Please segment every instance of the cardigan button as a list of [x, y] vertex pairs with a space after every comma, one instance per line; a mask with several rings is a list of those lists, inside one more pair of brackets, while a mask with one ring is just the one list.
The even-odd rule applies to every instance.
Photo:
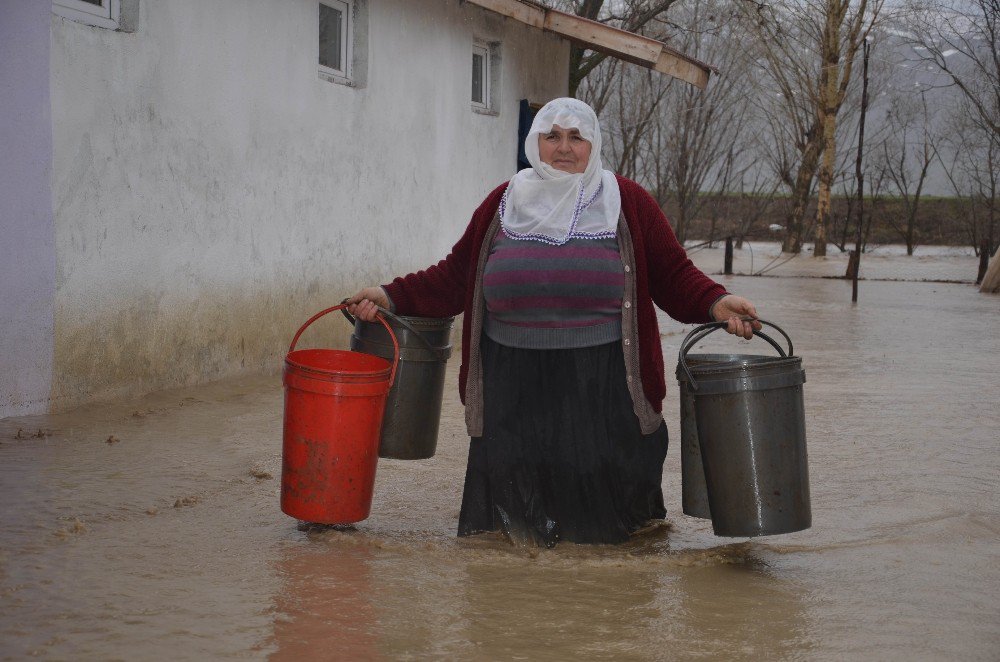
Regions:
[[627, 273], [631, 271], [629, 264], [624, 266], [624, 271]]
[[626, 339], [628, 338], [624, 339], [624, 345], [628, 346], [629, 344], [630, 346], [630, 339]]
[[624, 302], [624, 307], [627, 309], [631, 307], [631, 302], [627, 301]]

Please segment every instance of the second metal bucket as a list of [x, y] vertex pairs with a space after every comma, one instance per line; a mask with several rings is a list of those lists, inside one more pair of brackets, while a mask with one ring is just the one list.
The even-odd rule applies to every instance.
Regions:
[[[682, 510], [686, 515], [711, 520], [711, 513], [697, 426], [694, 392], [690, 389], [684, 372], [679, 362], [675, 373], [678, 384], [680, 408], [681, 460], [682, 482]], [[762, 355], [736, 354], [688, 354], [686, 358], [687, 364], [692, 367], [713, 364], [737, 364], [772, 361], [777, 357]]]
[[[811, 522], [802, 384], [806, 381], [800, 358], [794, 356], [790, 339], [780, 328], [761, 320], [780, 331], [789, 343], [788, 357], [763, 357], [759, 360], [693, 364], [687, 360], [687, 352], [699, 338], [721, 327], [724, 323], [704, 325], [693, 330], [682, 344], [679, 359], [680, 369], [694, 398], [695, 416], [713, 529], [716, 535], [741, 537], [788, 533], [808, 528]], [[776, 343], [759, 334], [776, 347]]]
[[[430, 458], [435, 454], [440, 420], [446, 364], [451, 352], [450, 336], [454, 318], [428, 318], [385, 315], [399, 342], [399, 363], [394, 383], [388, 395], [382, 424], [379, 457], [410, 460]], [[388, 332], [380, 324], [367, 322], [355, 319], [355, 328], [350, 340], [352, 350], [391, 359], [393, 355], [393, 347]]]

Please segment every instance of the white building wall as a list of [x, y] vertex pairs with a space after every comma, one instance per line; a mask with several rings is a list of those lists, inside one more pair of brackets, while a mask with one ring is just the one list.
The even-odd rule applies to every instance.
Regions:
[[[57, 251], [53, 407], [205, 381], [246, 372], [277, 372], [294, 330], [311, 314], [368, 285], [432, 264], [447, 253], [485, 193], [512, 174], [515, 162], [519, 99], [542, 102], [565, 93], [569, 45], [541, 32], [455, 0], [368, 0], [369, 21], [367, 83], [362, 89], [331, 83], [317, 75], [317, 1], [311, 0], [141, 0], [134, 33], [114, 32], [52, 17], [51, 90], [54, 149], [53, 194]], [[470, 107], [472, 39], [501, 42], [500, 115], [475, 114]], [[316, 323], [329, 331], [311, 336], [311, 343], [346, 343], [349, 326], [339, 317]]]
[[52, 160], [52, 143], [49, 90], [49, 6], [44, 2], [17, 0], [0, 0], [0, 417], [41, 412], [48, 406], [52, 374], [53, 336], [53, 302], [55, 287], [55, 240], [50, 183]]

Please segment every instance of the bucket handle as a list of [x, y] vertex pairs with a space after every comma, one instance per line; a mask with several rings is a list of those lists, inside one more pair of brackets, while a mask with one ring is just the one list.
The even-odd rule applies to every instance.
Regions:
[[[689, 333], [682, 342], [679, 352], [678, 360], [687, 378], [690, 389], [697, 392], [698, 386], [685, 359], [688, 352], [696, 343], [711, 333], [727, 326], [728, 322], [714, 322], [698, 326]], [[795, 354], [792, 341], [786, 332], [775, 324], [759, 318], [755, 320], [777, 330], [784, 338], [788, 345], [787, 354], [777, 342], [761, 331], [754, 331], [754, 335], [764, 340], [777, 350], [781, 358], [791, 357]]]
[[[691, 331], [681, 344], [681, 353], [685, 354], [698, 342], [711, 333], [720, 328], [725, 328], [728, 322], [714, 322], [699, 326]], [[754, 334], [769, 343], [779, 354], [783, 358], [790, 355], [785, 352], [770, 336], [762, 331], [755, 330]], [[778, 330], [782, 333], [789, 345], [789, 352], [793, 351], [791, 341], [785, 333], [779, 328]], [[767, 322], [763, 322], [773, 326], [775, 325]]]
[[[378, 312], [387, 318], [397, 323], [409, 331], [418, 338], [425, 347], [429, 351], [440, 360], [447, 360], [449, 357], [444, 349], [436, 347], [429, 341], [411, 324], [400, 316], [397, 315], [384, 308], [377, 306]], [[356, 318], [348, 312], [346, 306], [342, 311], [343, 316], [353, 325], [356, 324]], [[341, 303], [346, 304], [348, 300], [344, 299]]]
[[[389, 333], [394, 349], [394, 360], [392, 364], [389, 383], [390, 389], [393, 385], [400, 356], [400, 352], [397, 339], [393, 331], [381, 313], [389, 313], [380, 308], [380, 313], [377, 317]], [[346, 309], [347, 303], [343, 303], [326, 309], [315, 314], [309, 319], [299, 328], [294, 337], [289, 348], [289, 354], [294, 350], [299, 339], [302, 334], [308, 326], [321, 317], [329, 313], [337, 310]]]

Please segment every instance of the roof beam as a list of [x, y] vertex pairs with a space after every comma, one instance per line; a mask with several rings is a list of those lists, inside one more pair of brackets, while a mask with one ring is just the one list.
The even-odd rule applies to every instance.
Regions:
[[539, 29], [544, 29], [544, 24], [546, 9], [542, 7], [513, 0], [467, 0], [471, 3]]
[[704, 89], [712, 72], [717, 71], [714, 67], [682, 53], [658, 41], [584, 18], [521, 0], [465, 0], [471, 3], [539, 29], [558, 35], [586, 48], [663, 73]]

